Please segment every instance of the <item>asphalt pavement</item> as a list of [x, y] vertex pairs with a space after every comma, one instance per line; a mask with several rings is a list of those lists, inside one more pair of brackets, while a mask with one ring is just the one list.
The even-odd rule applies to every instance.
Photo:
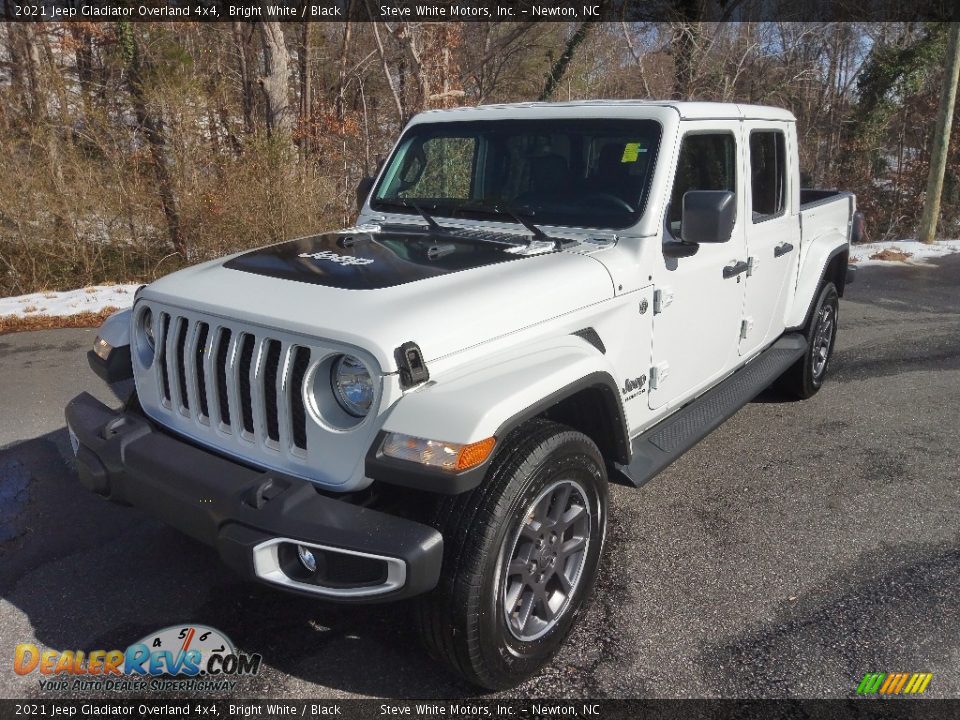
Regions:
[[[594, 600], [554, 663], [507, 697], [850, 697], [865, 672], [932, 672], [928, 697], [960, 696], [960, 258], [954, 255], [923, 267], [865, 267], [841, 304], [839, 341], [829, 379], [817, 397], [793, 403], [768, 392], [753, 402], [639, 491], [617, 486], [612, 489], [609, 542]], [[121, 649], [152, 631], [185, 621], [209, 624], [228, 634], [241, 650], [263, 654], [264, 670], [237, 685], [237, 697], [469, 697], [477, 692], [453, 678], [420, 649], [404, 605], [343, 607], [283, 594], [233, 576], [212, 551], [132, 508], [117, 507], [84, 491], [64, 459], [70, 452], [61, 409], [71, 397], [85, 389], [106, 400], [110, 393], [87, 368], [85, 356], [96, 332], [61, 329], [0, 337], [0, 698], [42, 696], [36, 677], [12, 673], [13, 648], [25, 641], [56, 649]]]

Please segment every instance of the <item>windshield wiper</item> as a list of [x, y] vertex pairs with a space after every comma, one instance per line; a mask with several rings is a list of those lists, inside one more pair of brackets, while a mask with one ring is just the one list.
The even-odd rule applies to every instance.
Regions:
[[[487, 213], [497, 216], [507, 216], [530, 231], [532, 236], [528, 242], [528, 246], [535, 240], [552, 242], [557, 250], [562, 249], [573, 241], [548, 236], [540, 227], [526, 219], [520, 210], [509, 205], [497, 203], [490, 204], [479, 202], [461, 204], [456, 208], [456, 212], [461, 211]], [[533, 215], [529, 211], [526, 215]]]
[[417, 203], [403, 199], [378, 199], [376, 202], [381, 205], [398, 208], [411, 209], [418, 213], [426, 222], [430, 229], [442, 233], [445, 229], [437, 223], [431, 215], [427, 212]]
[[541, 240], [552, 240], [535, 224], [527, 220], [521, 215], [510, 207], [497, 208], [501, 209], [503, 213], [507, 215], [526, 228], [532, 233], [534, 239]]
[[445, 229], [437, 223], [432, 216], [425, 211], [420, 205], [411, 201], [408, 201], [410, 206], [422, 216], [432, 230], [441, 232]]

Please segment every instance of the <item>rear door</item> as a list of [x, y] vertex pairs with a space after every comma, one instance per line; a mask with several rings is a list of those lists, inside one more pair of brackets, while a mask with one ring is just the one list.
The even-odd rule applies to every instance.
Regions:
[[789, 280], [794, 277], [800, 246], [800, 221], [791, 186], [795, 174], [789, 171], [797, 162], [789, 135], [790, 124], [765, 121], [745, 121], [744, 126], [746, 152], [744, 172], [747, 179], [746, 206], [746, 242], [750, 266], [745, 279], [746, 294], [739, 346], [740, 355], [750, 355], [773, 340], [782, 332], [785, 306], [789, 296]]
[[[740, 146], [741, 124], [739, 120], [711, 120], [685, 123], [662, 241], [665, 267], [657, 272], [653, 325], [652, 357], [649, 402], [652, 409], [679, 404], [700, 392], [736, 364], [739, 326], [744, 298], [743, 273], [725, 278], [724, 268], [746, 259], [743, 201], [742, 154]], [[725, 243], [684, 246], [679, 243], [683, 194], [691, 190], [732, 190], [737, 196], [737, 220], [730, 240]]]

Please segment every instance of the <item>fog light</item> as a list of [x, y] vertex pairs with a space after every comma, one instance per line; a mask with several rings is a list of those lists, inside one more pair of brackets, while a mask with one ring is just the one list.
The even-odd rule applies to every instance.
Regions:
[[315, 556], [307, 547], [300, 545], [297, 546], [298, 557], [301, 563], [309, 572], [314, 573], [317, 569], [317, 562]]

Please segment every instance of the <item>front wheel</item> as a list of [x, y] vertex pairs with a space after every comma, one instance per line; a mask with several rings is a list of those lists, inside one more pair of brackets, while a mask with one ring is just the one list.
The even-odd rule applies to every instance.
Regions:
[[444, 568], [438, 587], [419, 602], [418, 617], [421, 634], [429, 651], [469, 681], [490, 690], [513, 686], [543, 667], [558, 650], [593, 587], [605, 537], [608, 490], [605, 465], [596, 445], [585, 435], [549, 421], [535, 419], [507, 437], [486, 480], [474, 491], [442, 501], [435, 522], [444, 537]]
[[778, 387], [785, 392], [801, 399], [812, 397], [821, 387], [825, 378], [834, 347], [838, 325], [839, 305], [839, 297], [835, 285], [829, 281], [822, 288], [818, 296], [812, 317], [805, 333], [808, 345], [805, 355], [780, 378], [777, 383]]

